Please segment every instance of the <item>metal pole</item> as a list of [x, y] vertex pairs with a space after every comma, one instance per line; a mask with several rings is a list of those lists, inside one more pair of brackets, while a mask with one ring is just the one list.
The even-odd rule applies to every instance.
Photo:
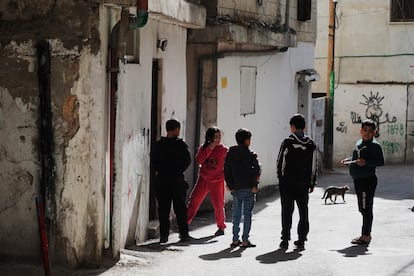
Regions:
[[325, 120], [325, 125], [324, 148], [324, 164], [327, 169], [332, 169], [333, 165], [333, 115], [334, 93], [334, 82], [335, 78], [334, 69], [334, 59], [335, 37], [335, 18], [336, 0], [329, 0], [329, 8], [328, 43], [327, 75], [326, 99]]

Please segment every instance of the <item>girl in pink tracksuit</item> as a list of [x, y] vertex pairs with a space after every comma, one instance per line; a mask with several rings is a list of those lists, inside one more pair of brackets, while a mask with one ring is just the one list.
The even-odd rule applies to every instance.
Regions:
[[200, 147], [196, 155], [196, 160], [200, 167], [197, 181], [190, 195], [187, 210], [188, 224], [190, 224], [195, 216], [202, 202], [208, 193], [210, 191], [210, 199], [214, 209], [216, 222], [218, 229], [215, 234], [216, 236], [223, 235], [226, 227], [225, 221], [224, 198], [224, 194], [225, 190], [224, 185], [224, 161], [227, 154], [228, 148], [221, 144], [221, 132], [219, 128], [215, 127], [211, 127], [206, 131], [204, 144]]

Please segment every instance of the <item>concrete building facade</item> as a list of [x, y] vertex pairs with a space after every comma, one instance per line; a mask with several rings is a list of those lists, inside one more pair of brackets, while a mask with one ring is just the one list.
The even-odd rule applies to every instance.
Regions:
[[172, 117], [178, 118], [183, 125], [182, 134], [186, 134], [186, 50], [187, 28], [203, 28], [205, 24], [205, 8], [185, 1], [128, 1], [124, 0], [92, 1], [37, 1], [25, 0], [15, 4], [1, 2], [0, 75], [0, 127], [1, 131], [0, 150], [0, 178], [2, 183], [0, 197], [0, 256], [15, 259], [30, 259], [39, 261], [42, 255], [37, 220], [35, 198], [40, 198], [44, 201], [49, 249], [52, 261], [62, 261], [74, 266], [99, 264], [105, 248], [117, 256], [121, 248], [147, 239], [149, 221], [154, 215], [155, 201], [150, 188], [149, 154], [152, 142], [164, 133], [164, 122]]
[[238, 128], [248, 128], [253, 133], [251, 148], [256, 151], [262, 164], [261, 185], [277, 185], [276, 170], [276, 161], [280, 145], [284, 138], [290, 134], [289, 118], [298, 111], [306, 116], [310, 127], [311, 105], [311, 82], [317, 78], [317, 73], [313, 69], [313, 56], [316, 37], [316, 1], [222, 1], [200, 1], [207, 9], [207, 25], [205, 29], [189, 31], [187, 51], [188, 63], [188, 103], [187, 140], [191, 145], [194, 152], [203, 141], [205, 131], [209, 126], [216, 125], [224, 131], [223, 143], [228, 146], [236, 144], [234, 135]]
[[[355, 142], [359, 137], [360, 121], [368, 118], [376, 121], [379, 126], [377, 140], [382, 144], [387, 163], [401, 163], [414, 161], [414, 76], [413, 72], [414, 52], [414, 8], [411, 1], [375, 0], [361, 2], [362, 1], [337, 1], [336, 8], [335, 61], [335, 79], [333, 129], [333, 160], [335, 164], [342, 158], [350, 155]], [[321, 81], [313, 85], [314, 92], [326, 93], [327, 65], [326, 60], [328, 43], [327, 39], [328, 25], [328, 1], [318, 1], [318, 35], [315, 52], [315, 67], [321, 74]]]

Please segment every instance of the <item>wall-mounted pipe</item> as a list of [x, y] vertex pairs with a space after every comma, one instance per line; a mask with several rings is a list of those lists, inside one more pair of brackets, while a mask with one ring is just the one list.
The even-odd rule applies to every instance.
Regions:
[[40, 189], [41, 199], [44, 203], [46, 228], [49, 238], [53, 245], [54, 239], [55, 227], [56, 210], [55, 191], [55, 161], [53, 156], [54, 146], [54, 142], [52, 121], [51, 100], [51, 83], [50, 79], [51, 69], [51, 59], [50, 46], [47, 40], [42, 40], [36, 44], [38, 63], [38, 77], [40, 109], [40, 125], [39, 127], [41, 168]]
[[148, 0], [137, 0], [137, 5], [136, 3], [137, 10], [136, 17], [134, 17], [130, 18], [129, 23], [129, 28], [132, 29], [140, 28], [146, 25], [148, 18], [149, 13], [148, 10]]

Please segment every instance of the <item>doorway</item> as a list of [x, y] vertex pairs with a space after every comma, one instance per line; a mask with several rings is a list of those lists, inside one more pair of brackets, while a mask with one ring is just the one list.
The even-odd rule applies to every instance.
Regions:
[[[151, 104], [151, 149], [154, 144], [161, 136], [161, 109], [162, 105], [161, 88], [162, 73], [161, 60], [159, 59], [153, 59], [152, 70], [152, 81]], [[155, 173], [154, 169], [150, 165], [150, 184], [149, 215], [149, 221], [153, 220], [158, 219], [158, 216], [156, 200], [156, 196], [154, 187]]]

